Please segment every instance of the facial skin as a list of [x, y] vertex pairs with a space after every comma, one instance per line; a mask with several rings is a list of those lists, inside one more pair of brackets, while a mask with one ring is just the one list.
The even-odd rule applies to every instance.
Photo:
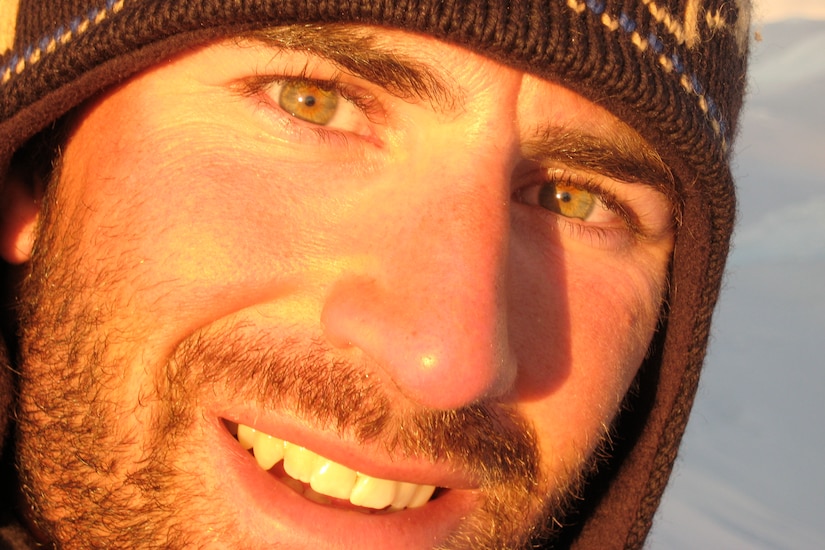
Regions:
[[[4, 256], [32, 264], [23, 295], [18, 455], [30, 519], [46, 537], [61, 540], [64, 546], [254, 548], [518, 548], [558, 515], [619, 409], [656, 328], [672, 245], [672, 206], [663, 191], [668, 173], [632, 132], [599, 107], [561, 87], [431, 38], [377, 29], [367, 49], [357, 29], [275, 31], [291, 48], [244, 38], [201, 47], [137, 76], [76, 112], [55, 179], [29, 224], [4, 237]], [[367, 514], [340, 500], [314, 502], [290, 488], [279, 465], [267, 474], [234, 437], [238, 424], [248, 425], [376, 478], [440, 487], [425, 506]], [[332, 51], [384, 56], [408, 71], [355, 75]], [[559, 213], [553, 185], [573, 198]], [[307, 92], [336, 103], [295, 104]], [[302, 47], [323, 40], [327, 47], [308, 54]], [[26, 230], [39, 223], [33, 251]]]

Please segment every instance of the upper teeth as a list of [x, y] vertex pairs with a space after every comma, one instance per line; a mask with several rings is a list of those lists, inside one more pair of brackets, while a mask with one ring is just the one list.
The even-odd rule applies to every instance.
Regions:
[[[397, 510], [420, 507], [427, 503], [435, 490], [434, 486], [380, 479], [358, 472], [319, 455], [305, 448], [256, 430], [240, 423], [237, 428], [237, 438], [245, 449], [252, 449], [256, 460], [262, 469], [269, 470], [283, 459], [283, 469], [288, 476], [310, 486], [311, 490], [305, 490], [304, 495], [315, 500], [323, 502], [324, 496], [348, 501], [354, 505], [374, 509], [386, 509]], [[289, 484], [297, 489], [299, 484]]]

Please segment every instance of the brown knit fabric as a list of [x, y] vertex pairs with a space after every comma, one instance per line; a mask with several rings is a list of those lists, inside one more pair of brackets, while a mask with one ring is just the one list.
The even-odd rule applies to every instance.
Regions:
[[[579, 548], [637, 548], [642, 545], [670, 473], [694, 397], [728, 248], [736, 204], [728, 159], [745, 88], [749, 0], [394, 0], [230, 0], [20, 0], [13, 47], [0, 57], [0, 175], [14, 152], [30, 137], [89, 96], [192, 44], [252, 27], [300, 22], [359, 22], [422, 32], [469, 47], [501, 62], [559, 82], [613, 112], [647, 139], [666, 161], [677, 178], [682, 210], [673, 258], [666, 317], [639, 375], [639, 388], [621, 417], [613, 457], [588, 487], [588, 498], [563, 535], [563, 542]], [[0, 406], [9, 398], [7, 383], [0, 378]]]

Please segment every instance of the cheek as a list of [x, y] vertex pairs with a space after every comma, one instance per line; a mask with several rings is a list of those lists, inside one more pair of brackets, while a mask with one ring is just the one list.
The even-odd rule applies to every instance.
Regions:
[[[640, 363], [645, 353], [658, 319], [662, 297], [663, 284], [666, 277], [665, 263], [654, 269], [639, 268], [645, 261], [640, 255], [630, 255], [625, 258], [600, 263], [584, 261], [577, 267], [572, 265], [568, 272], [567, 299], [570, 308], [571, 342], [574, 356], [584, 357], [590, 354], [604, 358], [610, 363], [629, 364], [632, 371]], [[620, 376], [625, 379], [632, 378], [635, 372]]]
[[566, 464], [577, 464], [594, 449], [615, 415], [644, 357], [657, 322], [665, 273], [666, 260], [649, 261], [644, 254], [616, 257], [602, 251], [579, 254], [568, 248], [564, 254], [560, 253], [548, 264], [543, 282], [529, 297], [523, 296], [511, 305], [511, 340], [516, 343], [521, 377], [518, 389], [523, 411], [535, 424], [545, 456], [560, 460]]
[[226, 142], [208, 138], [196, 128], [164, 131], [129, 124], [116, 140], [100, 139], [96, 122], [103, 113], [91, 113], [66, 149], [65, 168], [58, 198], [62, 204], [75, 205], [64, 231], [72, 231], [78, 240], [79, 262], [92, 278], [96, 273], [117, 272], [121, 275], [107, 287], [111, 297], [128, 300], [132, 315], [144, 315], [154, 323], [183, 321], [197, 327], [207, 316], [215, 317], [256, 302], [270, 299], [285, 291], [317, 256], [318, 239], [310, 237], [321, 232], [330, 217], [318, 187], [307, 185], [314, 172], [311, 165], [268, 161], [265, 157], [226, 146]]

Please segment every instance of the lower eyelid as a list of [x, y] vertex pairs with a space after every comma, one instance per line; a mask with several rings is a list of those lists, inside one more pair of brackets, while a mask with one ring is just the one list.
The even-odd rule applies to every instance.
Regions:
[[622, 249], [638, 241], [638, 237], [634, 230], [623, 223], [617, 225], [595, 224], [572, 218], [568, 218], [536, 205], [517, 203], [520, 212], [527, 215], [526, 221], [533, 218], [533, 222], [529, 222], [527, 227], [533, 227], [542, 238], [547, 239], [549, 247], [554, 239], [551, 235], [558, 234], [563, 241], [577, 241], [592, 248], [610, 250]]

